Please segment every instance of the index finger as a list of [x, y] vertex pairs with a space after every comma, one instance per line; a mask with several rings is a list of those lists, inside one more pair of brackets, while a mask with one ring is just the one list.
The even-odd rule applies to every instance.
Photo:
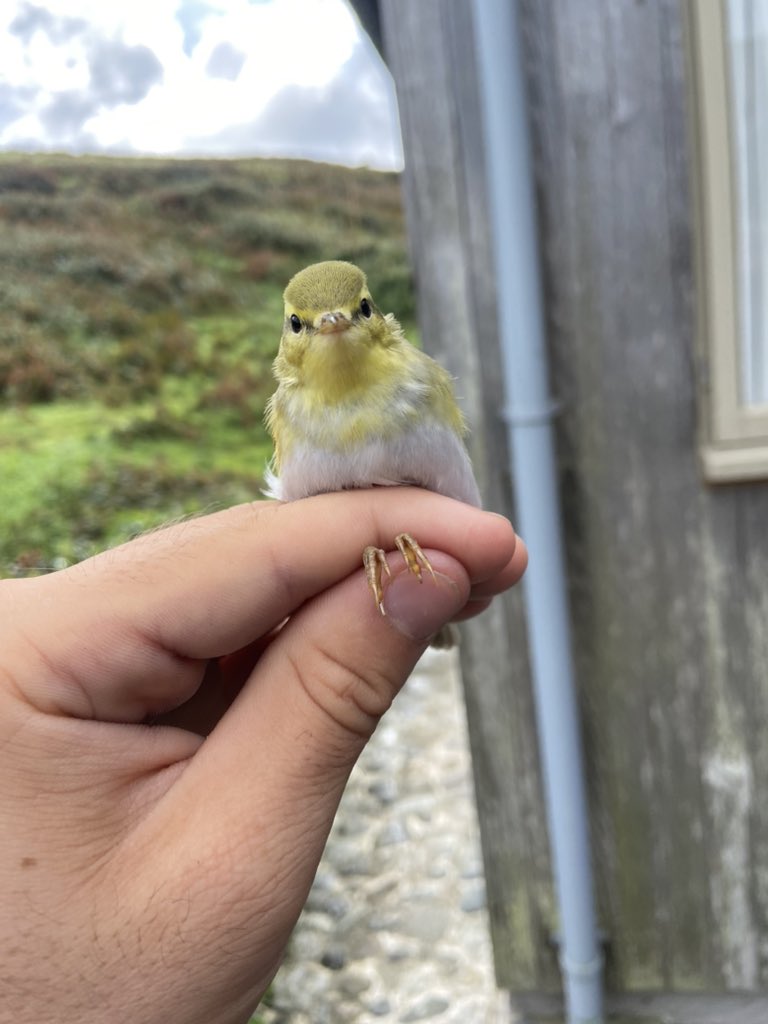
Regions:
[[[514, 552], [516, 537], [508, 520], [422, 490], [381, 488], [376, 490], [326, 494], [291, 503], [261, 502], [239, 506], [143, 538], [143, 571], [136, 583], [136, 619], [158, 643], [187, 657], [207, 658], [231, 652], [253, 640], [256, 623], [260, 632], [270, 630], [309, 599], [360, 568], [363, 549], [370, 544], [392, 551], [396, 534], [406, 531], [414, 534], [422, 545], [448, 552], [463, 564], [473, 585], [489, 580], [504, 569]], [[129, 552], [127, 547], [112, 557], [108, 573], [117, 575], [121, 588], [132, 588], [132, 580], [121, 573], [120, 565]], [[135, 548], [129, 554], [133, 567], [139, 554]]]
[[[419, 489], [381, 488], [374, 490], [327, 494], [288, 504], [261, 502], [243, 505], [159, 530], [52, 576], [12, 583], [26, 600], [16, 600], [13, 607], [25, 628], [8, 631], [10, 642], [23, 635], [45, 652], [47, 665], [58, 665], [64, 679], [76, 677], [90, 704], [64, 706], [68, 713], [134, 720], [178, 705], [196, 690], [203, 672], [199, 663], [238, 651], [274, 627], [307, 601], [359, 568], [363, 549], [370, 544], [391, 550], [396, 534], [410, 531], [425, 546], [454, 556], [464, 566], [472, 584], [491, 580], [507, 566], [515, 549], [515, 534], [506, 519]], [[57, 686], [45, 685], [46, 699], [56, 708]]]

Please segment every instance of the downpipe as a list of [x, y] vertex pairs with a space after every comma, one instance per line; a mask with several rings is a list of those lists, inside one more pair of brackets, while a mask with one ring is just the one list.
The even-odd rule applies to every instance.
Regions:
[[507, 407], [505, 411], [520, 532], [529, 547], [530, 561], [523, 583], [526, 601], [526, 621], [555, 885], [560, 911], [560, 960], [568, 1024], [603, 1024], [603, 959], [596, 924], [583, 761], [576, 694], [554, 442], [554, 404], [550, 399], [533, 181], [524, 73], [522, 66], [517, 0], [473, 0], [491, 217], [499, 303], [499, 325]]

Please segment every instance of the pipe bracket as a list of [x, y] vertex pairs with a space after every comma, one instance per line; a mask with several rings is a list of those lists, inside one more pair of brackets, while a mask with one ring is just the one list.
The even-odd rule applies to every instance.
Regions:
[[561, 954], [559, 957], [559, 963], [561, 968], [564, 973], [571, 977], [581, 979], [590, 979], [600, 975], [604, 966], [604, 958], [603, 954], [599, 952], [593, 959], [587, 962], [572, 960]]
[[504, 406], [501, 411], [501, 417], [509, 426], [522, 428], [542, 425], [553, 421], [562, 410], [562, 402], [552, 399], [537, 407], [520, 407]]

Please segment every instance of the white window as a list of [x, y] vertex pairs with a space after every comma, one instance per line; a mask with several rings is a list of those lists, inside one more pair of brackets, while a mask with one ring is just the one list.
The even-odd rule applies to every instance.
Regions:
[[768, 0], [688, 0], [697, 199], [698, 279], [703, 365], [702, 439], [701, 452], [705, 475], [713, 481], [768, 478]]

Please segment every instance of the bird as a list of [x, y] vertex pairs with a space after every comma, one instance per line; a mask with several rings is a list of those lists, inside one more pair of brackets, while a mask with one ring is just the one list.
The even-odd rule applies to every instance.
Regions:
[[[274, 443], [274, 454], [265, 476], [266, 496], [289, 502], [322, 493], [383, 486], [408, 485], [422, 487], [480, 508], [481, 499], [464, 439], [467, 431], [448, 370], [408, 341], [393, 313], [382, 313], [374, 302], [365, 273], [349, 261], [330, 260], [308, 266], [293, 276], [284, 291], [284, 316], [281, 339], [272, 370], [278, 386], [266, 405], [266, 425]], [[383, 574], [392, 575], [384, 550], [371, 545], [364, 549], [363, 560], [367, 581], [379, 611], [385, 615]], [[423, 571], [435, 574], [417, 539], [405, 531], [394, 539], [410, 571], [421, 581]]]

